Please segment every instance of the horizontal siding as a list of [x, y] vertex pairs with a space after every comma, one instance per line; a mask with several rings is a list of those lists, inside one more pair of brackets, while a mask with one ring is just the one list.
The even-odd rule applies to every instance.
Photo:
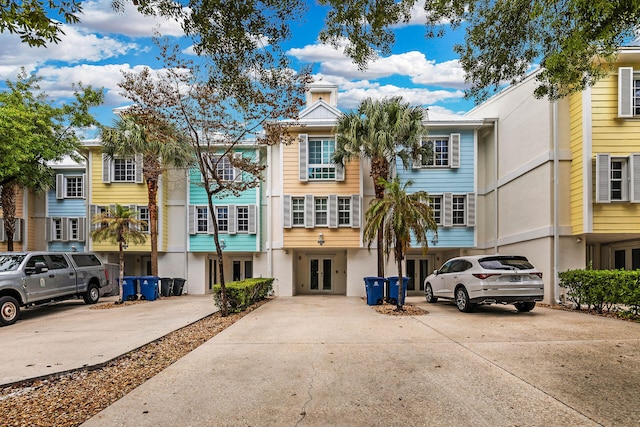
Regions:
[[570, 222], [573, 234], [580, 234], [584, 228], [584, 223], [583, 210], [584, 206], [583, 189], [585, 174], [582, 167], [583, 149], [583, 143], [582, 94], [576, 94], [571, 96], [569, 101], [570, 139], [570, 144], [572, 159], [570, 169]]
[[[224, 233], [219, 233], [219, 239], [224, 239], [225, 243], [225, 248], [222, 252], [254, 252], [256, 249], [256, 235], [244, 234], [239, 234], [231, 235]], [[194, 235], [190, 235], [190, 252], [215, 252], [215, 246], [213, 236], [212, 234], [198, 234]]]
[[285, 229], [283, 233], [284, 243], [284, 248], [316, 248], [320, 249], [321, 247], [317, 242], [319, 233], [323, 233], [323, 237], [325, 242], [322, 246], [323, 249], [330, 248], [360, 248], [360, 229], [346, 228], [330, 229], [325, 227], [309, 229], [308, 228], [297, 228]]
[[[344, 181], [315, 181], [303, 182], [299, 180], [299, 168], [298, 145], [297, 141], [288, 145], [282, 145], [283, 157], [282, 178], [284, 194], [312, 194], [316, 195], [343, 194], [360, 194], [360, 165], [359, 158], [348, 163], [345, 167], [345, 177]], [[309, 137], [320, 136], [327, 136], [327, 133], [319, 134], [309, 133]]]
[[99, 149], [93, 148], [91, 153], [92, 159], [92, 168], [90, 176], [91, 182], [91, 203], [97, 205], [110, 205], [114, 204], [129, 205], [133, 204], [144, 205], [148, 205], [148, 198], [146, 184], [142, 183], [112, 183], [106, 184], [102, 183], [102, 155]]
[[397, 171], [398, 175], [402, 181], [412, 180], [413, 184], [408, 191], [427, 191], [428, 193], [439, 194], [446, 192], [459, 193], [475, 192], [475, 181], [474, 132], [465, 130], [459, 131], [453, 129], [439, 129], [436, 136], [444, 136], [453, 133], [460, 133], [460, 168], [437, 168], [439, 167], [427, 168], [404, 169], [401, 159], [397, 159]]
[[[438, 227], [438, 241], [436, 247], [432, 243], [430, 239], [428, 244], [431, 249], [474, 247], [474, 227]], [[414, 240], [412, 243], [412, 247], [417, 247]]]
[[69, 252], [73, 251], [72, 245], [75, 249], [75, 250], [79, 252], [85, 252], [85, 246], [84, 242], [48, 242], [48, 251], [60, 251]]
[[52, 191], [48, 191], [48, 203], [47, 207], [48, 211], [47, 216], [50, 217], [86, 217], [87, 214], [86, 199], [64, 199], [60, 200], [56, 199], [55, 194], [51, 195]]
[[[189, 203], [193, 205], [208, 206], [208, 197], [202, 184], [200, 171], [195, 168], [190, 170], [189, 197]], [[245, 190], [237, 196], [230, 194], [220, 198], [214, 196], [213, 203], [216, 205], [237, 204], [255, 204], [256, 202], [257, 187]]]

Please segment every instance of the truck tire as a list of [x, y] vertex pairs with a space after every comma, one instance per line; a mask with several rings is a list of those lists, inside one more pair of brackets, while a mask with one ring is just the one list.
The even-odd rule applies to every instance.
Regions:
[[85, 304], [96, 304], [98, 301], [100, 297], [100, 292], [98, 286], [94, 284], [89, 284], [86, 292], [83, 296]]
[[4, 296], [0, 298], [0, 325], [3, 326], [10, 325], [14, 323], [18, 320], [20, 313], [20, 307], [17, 300], [10, 296]]

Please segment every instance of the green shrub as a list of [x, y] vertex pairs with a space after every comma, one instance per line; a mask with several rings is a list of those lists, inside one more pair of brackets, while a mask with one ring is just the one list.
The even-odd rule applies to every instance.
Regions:
[[637, 313], [640, 306], [640, 271], [614, 270], [568, 270], [559, 274], [560, 286], [565, 288], [568, 299], [575, 304], [576, 308], [583, 306], [602, 312], [604, 308], [609, 311], [620, 309], [620, 306], [625, 306]]
[[[227, 302], [228, 311], [236, 313], [244, 310], [251, 305], [256, 302], [264, 299], [268, 296], [272, 289], [273, 278], [253, 278], [240, 281], [225, 283]], [[213, 293], [215, 304], [221, 309], [221, 285], [215, 284]]]

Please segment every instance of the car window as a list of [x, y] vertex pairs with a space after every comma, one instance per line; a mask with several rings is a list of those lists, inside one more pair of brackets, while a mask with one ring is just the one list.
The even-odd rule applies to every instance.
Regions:
[[95, 255], [91, 254], [75, 254], [71, 256], [78, 267], [98, 266], [102, 265], [100, 261]]
[[532, 269], [534, 268], [532, 264], [528, 261], [526, 257], [519, 256], [515, 256], [511, 257], [502, 256], [500, 257], [491, 257], [483, 258], [479, 260], [479, 264], [485, 269], [502, 270], [509, 270]]
[[15, 271], [19, 266], [24, 259], [24, 255], [10, 255], [4, 254], [6, 255], [0, 255], [0, 272], [5, 271]]
[[442, 266], [438, 271], [440, 274], [449, 273], [451, 272], [452, 264], [456, 263], [455, 262], [455, 260], [452, 260], [448, 261], [444, 264]]
[[49, 255], [49, 258], [51, 262], [51, 269], [65, 269], [69, 267], [67, 261], [63, 255]]
[[41, 262], [47, 265], [46, 261], [43, 255], [33, 255], [35, 256], [31, 256], [27, 262], [26, 266], [34, 268], [36, 263], [37, 262]]

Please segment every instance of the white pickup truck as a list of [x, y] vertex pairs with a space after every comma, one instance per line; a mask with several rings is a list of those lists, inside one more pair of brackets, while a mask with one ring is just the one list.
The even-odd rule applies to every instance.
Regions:
[[0, 326], [10, 325], [16, 322], [20, 315], [20, 307], [45, 304], [63, 300], [82, 297], [87, 304], [96, 304], [101, 296], [111, 292], [107, 270], [96, 254], [79, 252], [5, 252], [0, 254]]

